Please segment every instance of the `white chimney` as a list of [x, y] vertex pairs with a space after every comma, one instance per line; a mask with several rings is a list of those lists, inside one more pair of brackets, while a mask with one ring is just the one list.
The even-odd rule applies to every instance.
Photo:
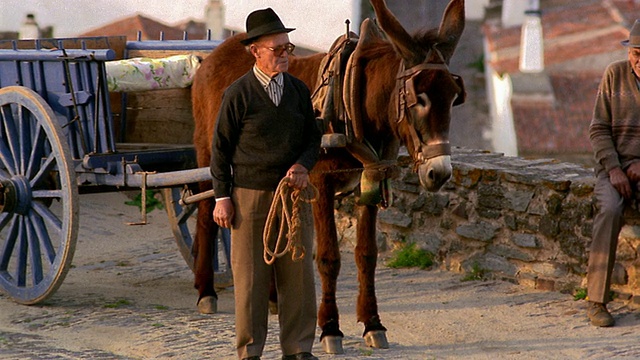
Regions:
[[223, 5], [221, 0], [209, 0], [206, 9], [206, 23], [207, 27], [211, 32], [211, 38], [215, 40], [223, 38], [224, 32], [225, 13]]
[[503, 0], [502, 5], [501, 22], [503, 28], [506, 28], [523, 25], [525, 18], [525, 12], [528, 10], [539, 10], [539, 0]]
[[28, 13], [24, 21], [21, 25], [19, 29], [19, 39], [36, 39], [40, 37], [40, 32], [39, 27], [35, 19], [34, 14]]
[[520, 55], [519, 70], [524, 73], [538, 73], [544, 71], [544, 55], [543, 34], [541, 22], [541, 12], [537, 9], [533, 9], [525, 11], [525, 19], [522, 26], [521, 39]]

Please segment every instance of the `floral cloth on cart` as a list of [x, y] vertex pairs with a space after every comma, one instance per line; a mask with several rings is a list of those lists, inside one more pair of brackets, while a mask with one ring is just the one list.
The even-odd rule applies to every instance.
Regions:
[[106, 69], [108, 87], [109, 91], [120, 91], [124, 92], [149, 90], [158, 89], [181, 88], [190, 86], [196, 71], [200, 64], [200, 59], [194, 55], [177, 55], [168, 57], [156, 59], [152, 58], [134, 58], [115, 61], [109, 61], [105, 63]]

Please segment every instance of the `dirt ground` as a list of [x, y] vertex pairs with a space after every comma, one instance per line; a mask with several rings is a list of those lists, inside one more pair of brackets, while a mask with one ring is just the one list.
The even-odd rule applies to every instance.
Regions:
[[[59, 290], [45, 303], [34, 306], [18, 305], [5, 295], [0, 295], [0, 359], [235, 359], [233, 289], [220, 292], [219, 313], [214, 315], [199, 315], [195, 305], [197, 294], [192, 285], [192, 274], [179, 254], [168, 226], [165, 213], [157, 210], [149, 214], [149, 226], [130, 226], [125, 223], [141, 220], [137, 208], [125, 205], [126, 196], [119, 194], [81, 195], [80, 233], [72, 268]], [[362, 337], [363, 326], [356, 322], [354, 303], [357, 293], [355, 266], [350, 249], [344, 249], [338, 296], [342, 329], [345, 334], [343, 355], [326, 355], [317, 342], [313, 352], [321, 359], [636, 359], [640, 356], [640, 311], [627, 308], [621, 303], [612, 303], [617, 326], [607, 329], [591, 327], [584, 313], [585, 303], [565, 294], [537, 291], [501, 281], [461, 281], [461, 275], [438, 270], [392, 269], [380, 265], [377, 271], [377, 290], [381, 320], [388, 329], [389, 349], [373, 349], [365, 347]], [[281, 354], [277, 345], [277, 318], [271, 317], [268, 343], [262, 359], [280, 359]]]

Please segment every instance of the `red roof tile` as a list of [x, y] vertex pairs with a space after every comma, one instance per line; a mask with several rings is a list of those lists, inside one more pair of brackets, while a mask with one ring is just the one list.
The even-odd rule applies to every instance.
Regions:
[[591, 148], [589, 140], [588, 130], [592, 115], [592, 111], [601, 75], [596, 73], [583, 73], [579, 74], [553, 74], [550, 79], [555, 93], [555, 103], [535, 101], [517, 100], [512, 101], [513, 116], [519, 151], [526, 154], [537, 153], [591, 153]]
[[112, 36], [119, 35], [126, 36], [128, 40], [137, 40], [139, 30], [141, 33], [141, 40], [158, 40], [162, 31], [165, 40], [178, 40], [183, 39], [183, 31], [179, 29], [150, 18], [140, 14], [122, 19], [84, 33], [78, 36]]
[[[609, 52], [628, 36], [628, 29], [616, 19], [615, 11], [610, 10], [603, 2], [584, 1], [568, 6], [564, 6], [542, 10], [541, 22], [543, 29], [545, 57], [545, 64], [553, 64], [560, 63], [580, 57], [593, 54], [599, 54]], [[521, 27], [514, 27], [503, 29], [497, 22], [484, 24], [483, 30], [491, 56], [489, 60], [496, 71], [500, 73], [517, 71], [521, 36]], [[585, 44], [596, 44], [599, 46], [585, 46]], [[640, 12], [640, 6], [636, 12]]]
[[[628, 30], [636, 18], [640, 18], [640, 6], [633, 0], [581, 0], [552, 7], [553, 1], [549, 0], [542, 9], [541, 23], [543, 27], [544, 45], [544, 60], [554, 97], [554, 101], [541, 101], [539, 97], [514, 96], [511, 102], [519, 152], [525, 154], [591, 153], [588, 132], [596, 93], [604, 68], [597, 70], [587, 70], [565, 66], [555, 74], [553, 65], [559, 65], [567, 62], [623, 50], [620, 42], [628, 37]], [[501, 28], [498, 18], [485, 23], [483, 29], [489, 52], [486, 57], [493, 69], [499, 73], [518, 73], [521, 27]]]

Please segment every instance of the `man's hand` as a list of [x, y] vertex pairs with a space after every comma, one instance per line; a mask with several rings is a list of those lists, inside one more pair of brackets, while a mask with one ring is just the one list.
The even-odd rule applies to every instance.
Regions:
[[612, 185], [620, 194], [622, 196], [626, 199], [630, 199], [632, 195], [632, 190], [628, 175], [619, 167], [616, 167], [609, 171], [609, 178]]
[[217, 200], [213, 212], [213, 220], [220, 226], [224, 228], [231, 228], [235, 212], [234, 204], [230, 198], [225, 199]]
[[630, 182], [635, 183], [636, 183], [640, 182], [640, 162], [634, 162], [627, 168], [626, 173], [627, 176]]
[[286, 176], [289, 180], [289, 186], [293, 187], [297, 189], [303, 189], [307, 187], [309, 182], [309, 178], [308, 171], [305, 167], [299, 164], [294, 164], [287, 172]]

